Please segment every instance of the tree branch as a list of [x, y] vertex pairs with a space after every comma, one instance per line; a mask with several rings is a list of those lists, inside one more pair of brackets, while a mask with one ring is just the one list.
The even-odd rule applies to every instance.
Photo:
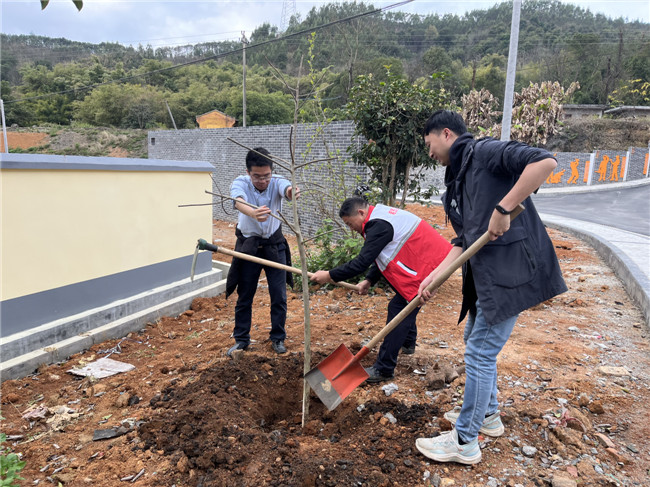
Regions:
[[277, 164], [284, 169], [290, 172], [291, 170], [289, 164], [288, 166], [289, 162], [279, 157], [272, 154], [268, 155], [262, 154], [247, 146], [229, 137], [225, 138], [231, 142], [232, 142], [241, 147], [254, 152], [265, 157], [267, 157], [273, 160], [273, 162]]

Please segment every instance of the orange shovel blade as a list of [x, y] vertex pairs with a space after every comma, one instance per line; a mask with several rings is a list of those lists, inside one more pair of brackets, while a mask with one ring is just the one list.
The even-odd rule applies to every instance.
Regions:
[[330, 412], [337, 407], [351, 392], [368, 378], [368, 374], [358, 361], [351, 364], [350, 363], [354, 356], [343, 343], [331, 354], [327, 357], [313, 369], [306, 374], [305, 378], [311, 387]]

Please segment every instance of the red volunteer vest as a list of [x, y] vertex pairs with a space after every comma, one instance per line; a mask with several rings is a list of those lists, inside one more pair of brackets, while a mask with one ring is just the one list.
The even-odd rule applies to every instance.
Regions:
[[370, 220], [379, 219], [386, 221], [393, 227], [394, 233], [392, 241], [385, 247], [375, 261], [379, 269], [392, 286], [406, 299], [410, 301], [417, 295], [420, 283], [443, 261], [452, 247], [437, 231], [426, 222], [409, 212], [384, 205], [369, 206], [368, 215], [363, 225], [362, 234], [365, 239], [365, 226]]

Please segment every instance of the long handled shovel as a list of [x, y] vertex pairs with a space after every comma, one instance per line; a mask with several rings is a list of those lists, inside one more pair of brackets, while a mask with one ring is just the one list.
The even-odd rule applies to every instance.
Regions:
[[[225, 248], [210, 244], [203, 239], [199, 239], [195, 251], [192, 263], [191, 276], [192, 281], [194, 277], [197, 256], [199, 250], [207, 250], [221, 253], [267, 266], [276, 268], [302, 275], [302, 270], [298, 268], [282, 264]], [[359, 290], [358, 286], [345, 282], [338, 282], [337, 285], [356, 291]], [[308, 277], [312, 277], [313, 273], [307, 273]]]
[[[359, 361], [368, 354], [372, 348], [396, 327], [420, 304], [420, 300], [417, 296], [354, 356], [343, 343], [304, 377], [307, 381], [319, 398], [330, 411], [337, 407], [354, 389], [366, 380], [369, 376]], [[459, 268], [485, 245], [491, 239], [487, 230], [483, 235], [450, 264], [438, 277], [427, 286], [427, 291], [432, 291], [440, 286], [444, 282]], [[511, 222], [525, 208], [520, 204], [511, 214]]]

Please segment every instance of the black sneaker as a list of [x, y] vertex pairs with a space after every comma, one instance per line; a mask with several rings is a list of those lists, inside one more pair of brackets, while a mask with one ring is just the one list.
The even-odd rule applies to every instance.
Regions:
[[410, 346], [407, 346], [405, 345], [401, 347], [400, 352], [401, 353], [405, 355], [413, 355], [415, 352], [416, 345], [414, 344]]
[[242, 342], [238, 342], [230, 348], [227, 352], [227, 356], [230, 357], [234, 351], [239, 350], [245, 350], [248, 348], [248, 344], [246, 344]]
[[272, 344], [272, 349], [278, 354], [283, 354], [287, 352], [287, 350], [284, 344], [284, 340], [274, 340], [270, 343]]
[[394, 375], [386, 375], [382, 374], [373, 367], [364, 368], [369, 375], [365, 382], [373, 384], [374, 383], [378, 383], [393, 379]]

